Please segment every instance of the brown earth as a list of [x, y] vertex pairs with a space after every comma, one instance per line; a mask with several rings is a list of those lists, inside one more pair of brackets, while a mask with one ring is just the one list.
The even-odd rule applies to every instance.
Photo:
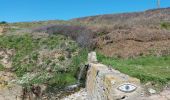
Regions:
[[93, 42], [95, 46], [99, 51], [108, 56], [114, 56], [121, 57], [125, 58], [138, 56], [143, 55], [147, 55], [151, 54], [160, 56], [161, 55], [169, 55], [170, 53], [170, 30], [162, 27], [162, 23], [169, 23], [170, 21], [170, 8], [163, 8], [165, 9], [160, 9], [150, 10], [142, 12], [129, 13], [119, 14], [114, 14], [102, 15], [87, 17], [75, 19], [72, 20], [87, 24], [87, 26], [97, 34], [93, 40]]
[[129, 57], [132, 57], [146, 55], [152, 54], [160, 56], [162, 55], [166, 55], [170, 54], [170, 32], [168, 31], [163, 30], [155, 31], [157, 30], [135, 29], [131, 29], [133, 30], [128, 30], [122, 31], [120, 30], [114, 31], [106, 35], [105, 35], [98, 37], [95, 39], [97, 47], [98, 47], [100, 51], [108, 56]]

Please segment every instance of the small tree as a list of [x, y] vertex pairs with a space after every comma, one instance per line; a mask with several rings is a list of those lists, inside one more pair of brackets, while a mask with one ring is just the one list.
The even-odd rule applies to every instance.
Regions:
[[0, 24], [7, 24], [7, 22], [5, 21], [1, 21]]

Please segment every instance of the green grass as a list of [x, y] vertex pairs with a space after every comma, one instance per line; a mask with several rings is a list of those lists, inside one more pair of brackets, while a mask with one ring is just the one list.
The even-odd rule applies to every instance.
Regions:
[[161, 57], [151, 56], [141, 57], [130, 59], [122, 59], [106, 57], [100, 54], [98, 54], [98, 60], [104, 64], [113, 66], [114, 69], [119, 70], [119, 71], [129, 75], [135, 77], [139, 79], [143, 82], [147, 82], [149, 81], [160, 84], [164, 85], [165, 84], [170, 81], [170, 56], [165, 56]]

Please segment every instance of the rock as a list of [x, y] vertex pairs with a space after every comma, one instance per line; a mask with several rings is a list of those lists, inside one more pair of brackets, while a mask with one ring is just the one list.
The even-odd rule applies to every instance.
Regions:
[[16, 76], [9, 72], [2, 72], [1, 70], [0, 75], [0, 100], [23, 100], [21, 99], [22, 91], [22, 87], [18, 85], [13, 82], [15, 80]]
[[12, 61], [10, 59], [11, 54], [12, 56], [12, 52], [9, 50], [0, 50], [1, 60], [0, 58], [0, 63], [6, 68], [11, 68], [12, 66]]
[[[127, 99], [125, 100], [135, 100], [135, 98], [139, 98], [140, 97], [142, 92], [143, 92], [142, 89], [140, 82], [140, 80], [136, 79], [124, 74], [119, 72], [119, 71], [111, 69], [106, 66], [102, 64], [97, 63], [99, 64], [90, 63], [90, 69], [88, 70], [86, 84], [87, 91], [87, 95], [89, 100], [119, 100], [125, 98]], [[127, 90], [125, 91], [123, 91], [119, 89]]]
[[3, 33], [7, 31], [9, 27], [8, 27], [4, 25], [0, 25], [0, 36], [5, 34]]
[[96, 52], [92, 52], [88, 54], [88, 62], [91, 63], [96, 63], [97, 61], [97, 59]]
[[148, 92], [151, 94], [155, 94], [156, 92], [157, 91], [151, 88], [148, 88]]

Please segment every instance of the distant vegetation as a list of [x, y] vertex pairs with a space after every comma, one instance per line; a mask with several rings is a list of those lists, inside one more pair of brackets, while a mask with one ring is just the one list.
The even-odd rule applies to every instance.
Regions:
[[40, 27], [33, 29], [33, 32], [44, 32], [50, 34], [57, 35], [55, 34], [60, 34], [71, 37], [74, 40], [79, 44], [79, 46], [87, 48], [90, 48], [92, 45], [92, 41], [94, 34], [91, 30], [87, 29], [87, 27], [78, 25], [67, 25], [59, 24], [57, 25], [49, 25], [41, 27]]
[[1, 20], [0, 25], [3, 24], [7, 24], [7, 22], [6, 21], [2, 21]]

